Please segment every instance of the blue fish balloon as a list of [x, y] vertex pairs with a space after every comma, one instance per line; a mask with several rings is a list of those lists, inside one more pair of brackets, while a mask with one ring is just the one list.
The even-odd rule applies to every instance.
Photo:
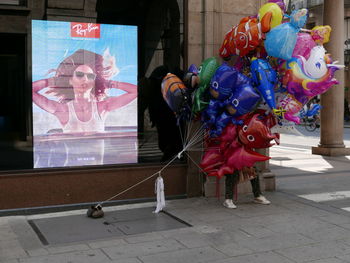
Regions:
[[256, 59], [251, 62], [250, 67], [253, 81], [255, 86], [268, 105], [272, 110], [277, 108], [276, 107], [274, 88], [277, 82], [277, 74], [275, 70], [271, 66], [267, 60], [263, 59]]

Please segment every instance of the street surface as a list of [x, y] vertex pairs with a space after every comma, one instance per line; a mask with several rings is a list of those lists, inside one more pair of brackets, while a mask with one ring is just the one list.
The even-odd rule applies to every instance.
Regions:
[[[270, 162], [270, 167], [277, 177], [277, 190], [287, 193], [296, 195], [302, 198], [334, 207], [345, 210], [350, 211], [350, 156], [338, 157], [328, 157], [311, 154], [311, 147], [319, 144], [320, 128], [313, 132], [307, 131], [302, 125], [297, 128], [302, 135], [301, 136], [289, 134], [281, 134], [281, 145], [270, 148], [270, 155], [272, 159]], [[344, 144], [350, 148], [350, 128], [344, 128]]]
[[[316, 146], [319, 141], [318, 132], [309, 133], [303, 127], [298, 127], [302, 135], [281, 134], [281, 146], [273, 146], [270, 150], [271, 157], [270, 168], [276, 175], [276, 191], [263, 193], [271, 201], [270, 205], [254, 204], [252, 194], [240, 194], [234, 202], [238, 209], [228, 209], [222, 206], [223, 199], [201, 197], [172, 200], [167, 200], [165, 209], [168, 214], [152, 214], [156, 202], [104, 207], [105, 217], [98, 219], [86, 218], [86, 209], [57, 213], [0, 217], [0, 263], [174, 263], [336, 263], [350, 263], [350, 156], [342, 157], [325, 157], [311, 154], [311, 146]], [[188, 225], [175, 229], [164, 229], [165, 223], [160, 219], [167, 215], [173, 215], [172, 219], [180, 219]], [[137, 214], [138, 209], [147, 209], [151, 212], [138, 223], [124, 216], [128, 214]], [[350, 129], [345, 129], [345, 144], [350, 147]], [[126, 233], [118, 235], [113, 225]], [[104, 230], [109, 232], [108, 237], [100, 237]], [[61, 240], [64, 243], [51, 243], [54, 238]], [[137, 229], [141, 230], [140, 234], [130, 233]], [[53, 227], [43, 228], [45, 222]], [[78, 234], [78, 229], [85, 229], [84, 233]], [[79, 241], [71, 242], [73, 236]], [[62, 233], [63, 225], [67, 231]], [[36, 228], [32, 226], [36, 219]], [[51, 242], [43, 242], [43, 238]], [[113, 216], [113, 222], [108, 221]]]

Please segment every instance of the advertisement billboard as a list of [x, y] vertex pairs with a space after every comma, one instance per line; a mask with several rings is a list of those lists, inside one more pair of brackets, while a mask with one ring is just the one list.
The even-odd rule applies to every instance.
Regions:
[[61, 167], [115, 164], [136, 163], [138, 158], [137, 153], [137, 26], [97, 24], [93, 23], [65, 22], [32, 20], [32, 78], [33, 120], [34, 168]]

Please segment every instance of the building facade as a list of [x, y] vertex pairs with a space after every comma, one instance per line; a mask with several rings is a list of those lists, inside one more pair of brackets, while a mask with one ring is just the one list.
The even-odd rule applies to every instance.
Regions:
[[[154, 184], [155, 176], [148, 180], [149, 176], [156, 175], [160, 170], [165, 181], [166, 195], [170, 198], [178, 198], [204, 195], [211, 196], [215, 194], [216, 184], [215, 180], [205, 178], [196, 165], [201, 157], [201, 151], [190, 151], [190, 159], [176, 161], [162, 170], [167, 164], [164, 159], [164, 152], [158, 151], [160, 132], [163, 123], [158, 124], [150, 114], [150, 108], [143, 105], [141, 101], [151, 95], [142, 89], [150, 85], [150, 79], [155, 76], [157, 67], [164, 66], [171, 72], [183, 72], [191, 64], [199, 65], [205, 58], [217, 55], [225, 33], [243, 17], [257, 14], [259, 9], [266, 1], [262, 0], [143, 0], [117, 1], [113, 0], [5, 0], [0, 2], [0, 22], [2, 80], [1, 93], [3, 101], [0, 116], [1, 126], [0, 199], [0, 210], [35, 207], [62, 206], [93, 203], [107, 200], [116, 195], [115, 202], [133, 202], [154, 199]], [[133, 164], [93, 165], [72, 167], [34, 168], [32, 101], [32, 20], [62, 21], [107, 24], [134, 25], [138, 27], [137, 39], [138, 49], [138, 146], [139, 155], [138, 162]], [[275, 178], [268, 168], [268, 163], [264, 163], [260, 165], [263, 171], [262, 184], [266, 190], [275, 190]], [[241, 193], [247, 191], [249, 186], [245, 185], [240, 188]], [[170, 144], [173, 137], [165, 139], [165, 144]]]

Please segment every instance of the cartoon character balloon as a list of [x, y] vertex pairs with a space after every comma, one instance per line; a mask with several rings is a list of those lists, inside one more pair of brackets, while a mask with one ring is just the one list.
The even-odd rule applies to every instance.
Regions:
[[325, 55], [325, 49], [321, 46], [315, 46], [311, 51], [309, 59], [299, 56], [299, 59], [295, 59], [287, 63], [289, 68], [283, 78], [283, 82], [286, 86], [289, 93], [295, 96], [295, 98], [303, 104], [309, 99], [304, 97], [309, 97], [324, 93], [326, 91], [332, 86], [338, 83], [334, 78], [335, 71], [343, 67], [342, 65], [333, 64], [330, 55]]
[[330, 33], [332, 29], [331, 28], [331, 27], [327, 25], [325, 26], [315, 26], [311, 31], [311, 35], [315, 42], [320, 45], [324, 44], [328, 42], [329, 42], [330, 37]]
[[292, 54], [292, 57], [296, 58], [299, 56], [301, 56], [307, 59], [309, 58], [312, 48], [316, 47], [316, 43], [312, 37], [309, 33], [298, 33], [297, 35], [297, 39], [295, 47]]
[[225, 105], [225, 110], [220, 116], [215, 119], [215, 127], [212, 127], [210, 132], [211, 136], [220, 136], [222, 130], [226, 127], [228, 123], [231, 123], [241, 125], [243, 122], [239, 117], [252, 111], [260, 100], [260, 96], [254, 89], [251, 85], [244, 85], [242, 86], [238, 86], [229, 98], [221, 105]]
[[262, 22], [260, 23], [257, 18], [247, 17], [243, 18], [238, 25], [233, 27], [225, 36], [223, 43], [219, 51], [220, 56], [225, 59], [230, 58], [230, 56], [235, 55], [242, 57], [246, 56], [250, 52], [256, 49], [262, 42], [263, 38], [263, 33], [270, 31], [270, 23], [271, 15], [265, 15], [261, 18]]
[[277, 107], [280, 107], [286, 111], [284, 118], [299, 124], [301, 119], [297, 115], [304, 105], [312, 98], [317, 95], [325, 92], [338, 82], [334, 77], [334, 73], [344, 66], [333, 63], [329, 54], [325, 54], [325, 49], [321, 46], [315, 46], [311, 51], [309, 59], [306, 59], [300, 56], [298, 59], [293, 59], [287, 63], [287, 70], [284, 75], [282, 82], [286, 86], [287, 92], [278, 98]]
[[202, 114], [202, 120], [206, 125], [207, 128], [211, 128], [211, 136], [219, 136], [228, 123], [240, 123], [236, 118], [251, 111], [260, 99], [260, 95], [253, 89], [251, 80], [246, 76], [233, 67], [229, 66], [224, 62], [216, 71], [211, 81], [209, 91], [212, 97], [207, 107]]
[[211, 139], [209, 143], [200, 165], [207, 172], [209, 176], [216, 176], [219, 178], [226, 174], [231, 174], [236, 170], [242, 170], [248, 167], [253, 167], [256, 162], [269, 160], [270, 158], [254, 151], [253, 148], [264, 148], [272, 146], [271, 141], [274, 140], [279, 144], [279, 134], [273, 134], [270, 129], [275, 123], [272, 115], [268, 115], [258, 112], [256, 113], [250, 113], [242, 117], [244, 124], [243, 126], [228, 124], [221, 135], [215, 139]]
[[241, 74], [238, 77], [238, 71], [225, 63], [222, 64], [222, 65], [218, 67], [210, 82], [209, 91], [211, 95], [214, 99], [223, 100], [227, 99], [232, 93], [232, 92], [236, 86], [240, 85], [243, 83], [249, 83], [249, 81], [247, 77]]
[[265, 48], [269, 56], [274, 56], [272, 57], [280, 58], [286, 60], [290, 60], [297, 41], [297, 33], [299, 32], [300, 28], [304, 26], [306, 22], [308, 10], [306, 9], [297, 10], [293, 11], [291, 15], [290, 22], [284, 23], [270, 30], [266, 35], [266, 39], [264, 42]]

